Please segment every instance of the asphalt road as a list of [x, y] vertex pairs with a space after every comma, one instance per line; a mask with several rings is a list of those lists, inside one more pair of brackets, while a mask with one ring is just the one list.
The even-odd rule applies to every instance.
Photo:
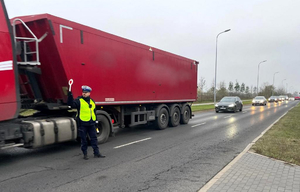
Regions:
[[156, 130], [152, 127], [129, 128], [120, 130], [116, 133], [116, 137], [110, 138], [108, 142], [99, 146], [102, 153], [108, 156], [104, 159], [97, 159], [92, 157], [92, 149], [88, 148], [91, 158], [83, 161], [79, 143], [72, 142], [36, 149], [14, 148], [0, 151], [0, 191], [20, 191], [24, 192], [45, 191], [99, 191], [110, 192], [119, 191], [124, 192], [149, 191], [153, 192], [168, 191], [180, 191], [185, 192], [198, 190], [244, 149], [247, 145], [276, 120], [300, 101], [290, 101], [279, 104], [269, 104], [265, 106], [244, 106], [243, 112], [231, 113], [216, 113], [212, 111], [196, 113], [194, 117], [189, 124], [167, 129], [162, 131]]

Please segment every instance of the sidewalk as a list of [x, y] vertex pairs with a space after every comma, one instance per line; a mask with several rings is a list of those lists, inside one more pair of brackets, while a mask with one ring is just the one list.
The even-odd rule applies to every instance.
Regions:
[[257, 154], [249, 151], [253, 144], [273, 126], [277, 121], [283, 117], [286, 113], [277, 120], [271, 125], [255, 139], [235, 158], [216, 175], [205, 185], [198, 192], [264, 192], [300, 192], [300, 166], [288, 164], [288, 163]]
[[273, 159], [254, 153], [248, 151], [241, 155], [239, 159], [226, 167], [209, 182], [198, 192], [205, 192], [203, 191], [212, 192], [300, 192], [300, 166], [293, 165], [287, 164], [285, 162]]

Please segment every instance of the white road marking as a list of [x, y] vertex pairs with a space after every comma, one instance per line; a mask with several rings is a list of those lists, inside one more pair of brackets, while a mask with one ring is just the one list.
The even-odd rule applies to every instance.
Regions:
[[229, 118], [233, 116], [231, 115], [227, 116], [223, 117], [225, 118]]
[[243, 111], [242, 113], [247, 113], [247, 111]]
[[118, 146], [114, 147], [114, 149], [116, 149], [130, 145], [144, 141], [152, 139], [150, 136], [149, 138], [147, 138], [140, 140], [132, 142]]
[[200, 126], [206, 124], [206, 122], [198, 124], [192, 126], [190, 127], [195, 127]]

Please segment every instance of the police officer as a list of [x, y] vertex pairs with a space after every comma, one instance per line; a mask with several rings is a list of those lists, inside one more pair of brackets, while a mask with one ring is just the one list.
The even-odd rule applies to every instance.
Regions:
[[73, 96], [71, 91], [68, 92], [68, 105], [72, 107], [77, 109], [77, 117], [79, 130], [79, 134], [81, 138], [81, 149], [83, 153], [85, 161], [86, 160], [88, 160], [87, 150], [88, 146], [87, 141], [87, 134], [89, 135], [91, 143], [94, 153], [94, 157], [100, 158], [104, 158], [105, 156], [100, 153], [99, 150], [97, 143], [98, 143], [95, 125], [96, 121], [96, 107], [95, 103], [90, 97], [90, 92], [93, 90], [88, 86], [84, 85], [83, 87], [82, 85], [82, 96], [77, 98], [74, 100]]

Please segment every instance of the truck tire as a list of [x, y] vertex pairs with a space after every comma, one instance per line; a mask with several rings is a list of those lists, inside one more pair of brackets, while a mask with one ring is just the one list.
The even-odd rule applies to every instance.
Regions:
[[97, 139], [99, 144], [105, 143], [108, 139], [110, 134], [110, 127], [108, 119], [103, 115], [99, 115], [97, 116], [98, 124], [96, 124], [96, 128], [98, 128], [97, 135]]
[[180, 121], [181, 124], [187, 124], [189, 122], [191, 114], [190, 108], [188, 106], [184, 106], [186, 107], [183, 107]]
[[157, 129], [161, 130], [165, 129], [168, 125], [169, 121], [169, 114], [167, 109], [165, 108], [161, 108], [159, 112], [158, 111], [158, 116], [156, 118], [156, 123]]
[[169, 126], [171, 127], [175, 127], [179, 125], [180, 121], [180, 111], [178, 107], [175, 107], [171, 113], [172, 113], [169, 121]]

